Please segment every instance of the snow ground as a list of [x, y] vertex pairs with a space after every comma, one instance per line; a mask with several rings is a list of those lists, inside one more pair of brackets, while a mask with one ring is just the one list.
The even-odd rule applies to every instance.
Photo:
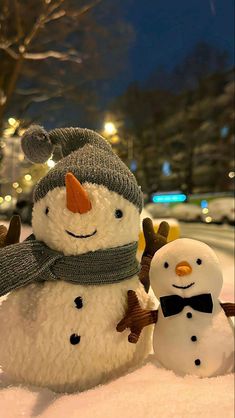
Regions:
[[223, 271], [223, 286], [220, 297], [221, 301], [225, 301], [234, 302], [235, 298], [234, 289], [234, 279], [235, 275], [234, 268], [234, 263], [230, 255], [228, 255], [219, 251], [216, 251], [218, 257], [222, 267]]
[[42, 389], [8, 386], [2, 377], [2, 388], [0, 392], [0, 418], [36, 417], [41, 418], [75, 418], [79, 417], [86, 418], [153, 418], [157, 417], [168, 418], [196, 418], [200, 417], [207, 418], [234, 417], [234, 376], [230, 375], [207, 379], [201, 379], [191, 376], [183, 378], [176, 376], [173, 372], [157, 368], [153, 363], [149, 362], [141, 368], [108, 384], [80, 394], [67, 395], [55, 394], [47, 389]]
[[[207, 379], [200, 379], [191, 375], [184, 378], [177, 376], [172, 372], [159, 368], [150, 360], [146, 365], [116, 380], [83, 393], [70, 395], [64, 394], [56, 394], [47, 389], [19, 386], [14, 386], [0, 370], [0, 418], [35, 418], [75, 418], [79, 417], [86, 418], [154, 418], [160, 416], [164, 418], [189, 418], [208, 417], [219, 418], [223, 417], [234, 418], [234, 376], [230, 375]], [[229, 301], [234, 300], [234, 265], [231, 253], [215, 248], [223, 268], [224, 278], [224, 285], [220, 300]], [[24, 228], [22, 240], [30, 234], [30, 228]]]

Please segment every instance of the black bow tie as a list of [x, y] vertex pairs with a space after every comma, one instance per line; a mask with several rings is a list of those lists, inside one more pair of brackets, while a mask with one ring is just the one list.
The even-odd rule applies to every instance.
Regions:
[[160, 297], [160, 302], [164, 317], [172, 316], [181, 312], [185, 306], [191, 306], [195, 310], [202, 312], [208, 313], [212, 313], [213, 307], [213, 303], [212, 299], [211, 294], [203, 294], [187, 298], [182, 298], [181, 296], [175, 295]]

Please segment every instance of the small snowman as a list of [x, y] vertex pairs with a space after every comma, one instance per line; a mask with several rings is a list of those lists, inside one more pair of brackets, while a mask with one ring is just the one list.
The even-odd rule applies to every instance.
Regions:
[[182, 238], [169, 243], [161, 248], [153, 257], [150, 269], [150, 281], [155, 295], [160, 301], [159, 309], [154, 311], [141, 310], [137, 297], [131, 289], [128, 293], [129, 307], [126, 315], [117, 328], [120, 332], [128, 326], [131, 330], [129, 337], [129, 342], [136, 343], [143, 327], [150, 324], [155, 323], [153, 342], [154, 356], [160, 365], [181, 375], [190, 374], [205, 377], [221, 375], [232, 372], [234, 368], [234, 334], [232, 322], [229, 317], [235, 315], [235, 303], [221, 303], [218, 298], [222, 287], [222, 271], [214, 251], [205, 243], [192, 239]]
[[34, 194], [34, 203], [32, 223], [33, 233], [26, 241], [0, 249], [0, 296], [10, 293], [0, 306], [0, 366], [12, 381], [46, 387], [59, 392], [82, 391], [115, 377], [142, 362], [151, 351], [151, 338], [153, 330], [149, 326], [142, 334], [137, 345], [129, 344], [126, 335], [117, 333], [116, 326], [124, 314], [127, 304], [127, 292], [130, 288], [137, 294], [143, 309], [151, 308], [152, 302], [139, 279], [139, 264], [136, 258], [142, 200], [142, 194], [134, 176], [100, 135], [90, 130], [75, 128], [56, 129], [48, 132], [37, 125], [28, 129], [22, 138], [22, 148], [27, 158], [36, 164], [46, 162], [54, 153], [61, 155], [61, 159], [36, 186]]

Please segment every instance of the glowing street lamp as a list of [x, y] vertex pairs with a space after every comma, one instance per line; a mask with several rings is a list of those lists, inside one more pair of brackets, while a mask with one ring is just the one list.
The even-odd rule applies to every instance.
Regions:
[[11, 117], [8, 119], [8, 122], [10, 126], [14, 126], [16, 123], [17, 122], [15, 118]]
[[50, 168], [53, 168], [54, 167], [56, 163], [51, 159], [50, 158], [47, 162], [47, 166]]
[[106, 122], [104, 125], [104, 131], [106, 135], [114, 135], [118, 132], [117, 131], [116, 127], [114, 123], [109, 121], [110, 122]]
[[11, 126], [9, 127], [15, 128], [15, 129], [19, 127], [20, 122], [13, 117], [9, 117], [11, 118], [8, 118], [8, 124]]
[[31, 181], [32, 177], [30, 174], [26, 174], [24, 177], [26, 181], [29, 181], [27, 182]]
[[10, 195], [6, 195], [5, 197], [5, 201], [8, 202], [10, 202], [12, 200], [12, 196]]
[[9, 119], [8, 117], [8, 126], [3, 132], [3, 136], [6, 138], [8, 138], [15, 134], [16, 130], [19, 126], [20, 125], [20, 121], [16, 120], [14, 117], [10, 117]]

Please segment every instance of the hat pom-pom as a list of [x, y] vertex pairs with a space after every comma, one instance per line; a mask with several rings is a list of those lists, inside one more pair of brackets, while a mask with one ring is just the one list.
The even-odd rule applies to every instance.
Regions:
[[46, 130], [40, 126], [34, 125], [27, 129], [22, 138], [21, 142], [21, 146], [23, 151], [25, 155], [31, 162], [38, 163], [44, 163], [52, 156], [54, 146], [53, 145]]

